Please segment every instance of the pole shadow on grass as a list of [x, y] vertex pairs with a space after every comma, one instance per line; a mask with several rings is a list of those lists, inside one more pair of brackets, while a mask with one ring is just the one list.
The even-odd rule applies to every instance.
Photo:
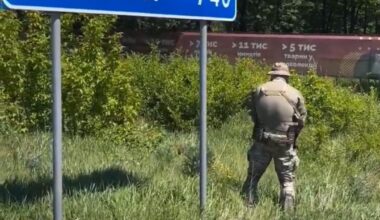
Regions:
[[[118, 167], [111, 167], [104, 170], [97, 170], [87, 174], [81, 174], [73, 178], [65, 176], [63, 178], [63, 191], [64, 195], [71, 196], [77, 192], [83, 191], [93, 193], [98, 192], [102, 192], [108, 189], [112, 189], [133, 186], [140, 187], [147, 180]], [[34, 202], [52, 193], [53, 180], [49, 177], [41, 177], [38, 181], [26, 182], [18, 179], [12, 180], [8, 180], [0, 186], [0, 203], [27, 203]]]

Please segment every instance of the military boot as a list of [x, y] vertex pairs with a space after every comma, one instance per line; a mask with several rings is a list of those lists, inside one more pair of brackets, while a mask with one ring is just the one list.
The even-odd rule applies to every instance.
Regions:
[[294, 190], [291, 188], [286, 188], [286, 187], [281, 190], [280, 200], [280, 204], [281, 208], [282, 209], [286, 211], [293, 211], [295, 207], [295, 199]]
[[286, 196], [285, 199], [283, 207], [284, 210], [289, 211], [293, 211], [295, 207], [294, 200], [293, 196]]
[[244, 184], [242, 190], [241, 194], [245, 200], [245, 202], [248, 207], [252, 207], [256, 205], [254, 204], [257, 204], [257, 183], [252, 182], [250, 179], [247, 179]]

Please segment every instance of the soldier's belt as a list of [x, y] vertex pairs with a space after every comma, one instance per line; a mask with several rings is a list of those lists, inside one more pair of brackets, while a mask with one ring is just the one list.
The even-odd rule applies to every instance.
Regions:
[[290, 144], [294, 142], [294, 140], [290, 140], [286, 134], [275, 134], [267, 132], [264, 132], [263, 135], [263, 140], [264, 142], [268, 141], [272, 141], [276, 143]]

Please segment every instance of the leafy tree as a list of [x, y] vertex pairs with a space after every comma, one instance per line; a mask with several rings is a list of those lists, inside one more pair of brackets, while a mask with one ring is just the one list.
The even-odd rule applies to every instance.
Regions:
[[[380, 0], [339, 0], [335, 1], [321, 0], [266, 0], [238, 0], [238, 15], [235, 22], [211, 22], [211, 31], [229, 31], [269, 33], [326, 33], [349, 34], [377, 34], [380, 30]], [[155, 32], [160, 31], [181, 31], [198, 30], [198, 22], [189, 20], [151, 19], [123, 17], [119, 17], [118, 22], [118, 29], [123, 31], [134, 30], [151, 31]]]

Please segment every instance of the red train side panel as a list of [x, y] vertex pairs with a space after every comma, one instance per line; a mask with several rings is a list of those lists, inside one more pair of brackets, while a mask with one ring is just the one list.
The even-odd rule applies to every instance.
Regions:
[[[315, 69], [321, 75], [346, 77], [365, 78], [370, 74], [372, 76], [380, 76], [380, 37], [358, 36], [333, 36], [311, 35], [285, 35], [263, 34], [228, 34], [210, 33], [208, 36], [208, 48], [209, 52], [225, 56], [233, 62], [236, 58], [243, 57], [247, 57], [270, 64], [274, 62], [281, 61], [286, 62], [290, 67], [296, 69], [299, 73], [304, 73], [311, 69]], [[159, 35], [154, 37], [143, 34], [138, 34], [134, 33], [127, 36], [124, 43], [128, 50], [139, 52], [149, 52], [149, 43], [155, 42], [159, 47], [162, 52], [168, 53], [178, 49], [186, 55], [198, 55], [200, 43], [198, 33], [183, 32]]]

